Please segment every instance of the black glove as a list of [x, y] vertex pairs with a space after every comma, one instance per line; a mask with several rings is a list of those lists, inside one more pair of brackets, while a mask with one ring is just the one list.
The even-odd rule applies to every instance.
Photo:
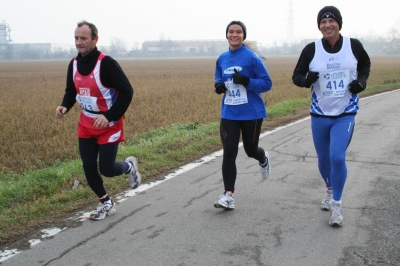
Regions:
[[238, 84], [242, 84], [240, 85], [247, 86], [249, 84], [250, 80], [250, 78], [241, 74], [235, 69], [234, 70], [235, 73], [232, 75], [233, 79], [233, 83]]
[[319, 77], [319, 73], [317, 72], [309, 71], [306, 75], [305, 77], [304, 84], [305, 87], [310, 88], [312, 84], [316, 82], [317, 81]]
[[366, 82], [362, 80], [353, 80], [349, 85], [349, 91], [354, 94], [357, 94], [363, 91], [366, 87]]
[[216, 83], [215, 86], [215, 91], [218, 95], [219, 94], [225, 93], [225, 92], [227, 89], [223, 83]]

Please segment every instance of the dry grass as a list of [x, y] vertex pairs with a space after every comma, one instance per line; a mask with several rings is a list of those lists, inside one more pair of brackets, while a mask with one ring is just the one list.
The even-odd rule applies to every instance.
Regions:
[[[21, 173], [29, 169], [39, 169], [52, 164], [57, 160], [78, 159], [76, 130], [79, 110], [77, 104], [63, 120], [56, 120], [54, 116], [56, 106], [60, 104], [64, 91], [68, 61], [35, 61], [13, 62], [3, 61], [0, 65], [0, 90], [2, 97], [0, 104], [1, 117], [0, 122], [1, 133], [0, 140], [0, 170], [6, 173]], [[204, 123], [219, 120], [221, 97], [213, 93], [215, 58], [198, 59], [150, 59], [118, 60], [135, 89], [134, 99], [126, 115], [126, 135], [127, 139], [138, 133], [173, 124]], [[291, 81], [291, 76], [298, 57], [268, 57], [267, 66], [273, 81], [273, 89], [263, 95], [265, 102], [270, 106], [287, 99], [304, 98], [309, 95], [309, 90], [297, 88]], [[400, 82], [400, 56], [372, 57], [372, 69], [368, 86]]]

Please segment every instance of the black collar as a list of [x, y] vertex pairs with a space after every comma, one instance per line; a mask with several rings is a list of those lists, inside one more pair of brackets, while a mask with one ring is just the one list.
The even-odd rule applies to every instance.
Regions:
[[322, 39], [322, 43], [325, 50], [330, 53], [335, 53], [340, 51], [343, 43], [343, 39], [342, 35], [340, 35], [339, 40], [333, 45], [331, 45], [328, 41], [323, 38]]

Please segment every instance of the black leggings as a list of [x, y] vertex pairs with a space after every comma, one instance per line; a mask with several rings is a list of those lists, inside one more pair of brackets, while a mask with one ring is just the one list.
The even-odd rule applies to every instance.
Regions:
[[[98, 145], [96, 138], [79, 138], [79, 149], [87, 182], [96, 195], [100, 198], [107, 194], [104, 187], [103, 182], [101, 175], [103, 175], [107, 177], [111, 177], [121, 175], [127, 171], [129, 167], [129, 164], [125, 162], [115, 162], [119, 144], [118, 142], [107, 144]], [[99, 156], [99, 165], [97, 159]]]
[[263, 148], [258, 147], [260, 132], [263, 119], [243, 121], [221, 119], [220, 126], [220, 134], [223, 147], [223, 155], [222, 172], [225, 190], [234, 192], [237, 173], [236, 163], [236, 159], [238, 152], [238, 146], [240, 139], [240, 132], [242, 132], [242, 138], [244, 149], [248, 157], [258, 160], [260, 164], [265, 163], [265, 152]]

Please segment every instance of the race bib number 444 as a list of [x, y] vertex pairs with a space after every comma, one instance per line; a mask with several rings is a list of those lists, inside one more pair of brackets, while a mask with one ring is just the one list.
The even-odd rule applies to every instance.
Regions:
[[333, 71], [324, 73], [320, 73], [319, 78], [319, 83], [321, 91], [322, 96], [325, 97], [343, 97], [348, 89], [349, 82], [350, 78], [350, 71], [348, 70], [339, 70], [337, 71]]
[[232, 80], [228, 79], [225, 83], [227, 90], [225, 93], [225, 98], [224, 103], [227, 105], [239, 105], [243, 104], [248, 103], [247, 92], [246, 88], [242, 85], [238, 84], [234, 84]]

